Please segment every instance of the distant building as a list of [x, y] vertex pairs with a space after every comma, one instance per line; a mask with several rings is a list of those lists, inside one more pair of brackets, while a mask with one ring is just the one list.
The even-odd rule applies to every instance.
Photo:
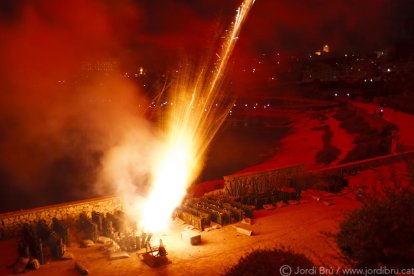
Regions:
[[84, 71], [93, 72], [111, 72], [115, 70], [116, 64], [115, 62], [111, 61], [97, 61], [95, 62], [85, 62], [82, 64], [82, 68]]

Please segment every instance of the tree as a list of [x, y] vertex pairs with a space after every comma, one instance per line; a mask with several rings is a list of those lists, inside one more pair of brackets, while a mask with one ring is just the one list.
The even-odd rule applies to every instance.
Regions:
[[362, 207], [351, 212], [340, 225], [340, 230], [336, 237], [338, 246], [345, 256], [352, 260], [358, 266], [375, 266], [384, 265], [396, 267], [411, 267], [414, 262], [414, 193], [408, 189], [396, 189], [395, 188], [384, 191], [385, 198], [367, 198]]
[[286, 269], [292, 269], [293, 274], [297, 268], [304, 269], [314, 269], [315, 273], [308, 273], [314, 275], [319, 275], [315, 265], [304, 255], [293, 252], [293, 251], [282, 248], [277, 248], [275, 249], [258, 249], [239, 259], [238, 263], [227, 271], [226, 271], [225, 275], [229, 276], [248, 275], [260, 276], [263, 275], [281, 275], [280, 270], [282, 266], [290, 266]]

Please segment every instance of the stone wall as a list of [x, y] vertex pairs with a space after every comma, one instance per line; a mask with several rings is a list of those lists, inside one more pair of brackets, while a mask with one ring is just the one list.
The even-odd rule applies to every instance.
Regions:
[[414, 159], [414, 151], [408, 151], [406, 152], [398, 153], [381, 156], [354, 162], [348, 163], [343, 164], [335, 167], [327, 168], [311, 171], [309, 173], [315, 176], [320, 177], [327, 177], [335, 175], [341, 177], [346, 177], [350, 175], [354, 175], [364, 170], [380, 166], [402, 161], [410, 161]]
[[302, 165], [297, 165], [258, 172], [250, 172], [246, 173], [229, 175], [223, 177], [225, 182], [224, 187], [225, 191], [231, 196], [240, 197], [250, 196], [279, 190], [286, 187], [290, 187], [292, 179], [295, 179], [306, 174], [306, 168]]
[[278, 168], [271, 170], [260, 172], [256, 172], [224, 176], [225, 186], [225, 190], [230, 196], [241, 197], [254, 195], [280, 189], [286, 187], [290, 187], [291, 181], [293, 179], [297, 179], [303, 176], [326, 177], [334, 176], [345, 177], [359, 173], [361, 171], [380, 166], [406, 160], [410, 161], [414, 159], [414, 150], [404, 152], [386, 155], [349, 163], [346, 163], [338, 166], [314, 170], [307, 170], [304, 166], [300, 165], [282, 168]]
[[80, 213], [86, 213], [89, 217], [93, 211], [104, 213], [112, 213], [117, 210], [123, 210], [122, 200], [118, 197], [112, 196], [105, 196], [96, 198], [53, 205], [37, 208], [6, 213], [0, 214], [0, 239], [8, 238], [20, 235], [22, 226], [25, 223], [33, 224], [40, 220], [44, 220], [48, 223], [50, 223], [54, 217], [61, 219], [67, 222], [73, 221], [78, 218]]

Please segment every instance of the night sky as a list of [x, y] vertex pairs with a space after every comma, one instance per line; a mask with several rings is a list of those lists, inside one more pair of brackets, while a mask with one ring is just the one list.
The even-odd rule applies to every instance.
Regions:
[[[108, 125], [120, 129], [137, 119], [130, 101], [146, 102], [137, 95], [145, 92], [117, 78], [103, 81], [96, 78], [88, 84], [75, 82], [82, 73], [82, 63], [102, 60], [114, 60], [123, 71], [143, 66], [149, 71], [162, 72], [170, 70], [179, 64], [183, 59], [198, 60], [213, 47], [217, 47], [224, 30], [233, 18], [239, 1], [203, 0], [166, 0], [160, 1], [148, 0], [134, 1], [120, 0], [85, 1], [81, 0], [62, 1], [46, 0], [42, 1], [2, 0], [0, 6], [0, 212], [86, 197], [97, 192], [90, 186], [95, 180], [102, 156], [106, 149], [116, 143], [116, 131]], [[327, 43], [334, 52], [342, 53], [349, 51], [361, 52], [398, 47], [413, 47], [414, 29], [414, 1], [406, 0], [296, 0], [257, 0], [241, 33], [235, 53], [236, 61], [243, 63], [263, 53], [269, 54], [279, 52], [291, 55], [297, 55], [313, 52]], [[95, 103], [92, 108], [86, 103], [95, 98], [103, 99], [111, 98], [113, 103]]]
[[[66, 1], [64, 5], [50, 1], [16, 1], [1, 1], [1, 34], [2, 44], [15, 39], [25, 40], [46, 47], [55, 49], [57, 55], [62, 58], [61, 52], [68, 47], [79, 56], [85, 55], [90, 56], [91, 52], [119, 59], [126, 63], [141, 62], [156, 65], [171, 66], [171, 61], [198, 50], [211, 46], [211, 42], [222, 34], [222, 30], [232, 19], [239, 2], [234, 0], [188, 1], [181, 0], [151, 1], [87, 1]], [[257, 0], [242, 33], [238, 48], [243, 54], [261, 51], [269, 53], [276, 51], [295, 53], [300, 52], [312, 52], [328, 43], [335, 51], [370, 50], [413, 42], [413, 2], [409, 0], [382, 0], [352, 1], [341, 0], [331, 1], [315, 0], [281, 1]], [[42, 49], [33, 49], [33, 55], [37, 54]]]

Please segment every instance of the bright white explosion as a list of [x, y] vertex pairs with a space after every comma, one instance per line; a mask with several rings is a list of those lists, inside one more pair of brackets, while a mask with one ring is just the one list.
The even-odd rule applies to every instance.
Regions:
[[[168, 93], [169, 97], [167, 124], [165, 143], [155, 161], [155, 165], [150, 166], [150, 180], [151, 186], [147, 198], [136, 197], [126, 211], [139, 219], [138, 226], [146, 232], [155, 233], [165, 230], [168, 226], [175, 208], [179, 206], [186, 194], [187, 188], [199, 173], [202, 165], [204, 155], [208, 146], [228, 115], [233, 102], [225, 101], [220, 94], [222, 85], [222, 81], [229, 58], [236, 43], [242, 26], [255, 0], [244, 0], [239, 8], [219, 52], [214, 55], [220, 58], [212, 63], [213, 57], [199, 68], [187, 68], [181, 71]], [[124, 188], [122, 194], [131, 202], [134, 192]], [[134, 181], [128, 177], [127, 181]]]

